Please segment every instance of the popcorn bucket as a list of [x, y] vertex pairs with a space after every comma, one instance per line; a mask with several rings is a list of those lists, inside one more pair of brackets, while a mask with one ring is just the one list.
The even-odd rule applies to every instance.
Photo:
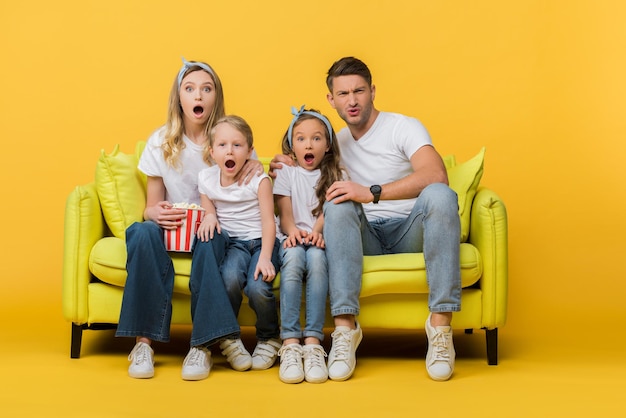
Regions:
[[182, 219], [182, 225], [175, 230], [164, 230], [164, 242], [167, 251], [186, 252], [190, 252], [195, 239], [197, 230], [204, 217], [204, 209], [186, 209], [187, 213], [185, 218]]

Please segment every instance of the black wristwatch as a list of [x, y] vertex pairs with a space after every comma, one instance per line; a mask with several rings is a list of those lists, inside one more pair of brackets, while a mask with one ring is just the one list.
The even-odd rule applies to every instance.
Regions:
[[381, 186], [379, 185], [373, 185], [370, 187], [370, 191], [373, 195], [374, 196], [373, 203], [376, 204], [379, 202], [380, 197], [382, 190]]

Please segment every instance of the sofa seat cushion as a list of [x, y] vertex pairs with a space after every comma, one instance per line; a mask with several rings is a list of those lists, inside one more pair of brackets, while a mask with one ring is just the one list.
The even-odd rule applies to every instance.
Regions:
[[[423, 253], [416, 254], [396, 254], [380, 256], [364, 256], [362, 292], [361, 297], [390, 293], [428, 293], [428, 287]], [[107, 237], [98, 241], [91, 251], [89, 262], [89, 268], [92, 274], [102, 282], [121, 287], [125, 286], [126, 276], [126, 248], [124, 240], [114, 237]], [[482, 275], [483, 269], [480, 255], [476, 247], [468, 243], [463, 243], [460, 248], [461, 274], [462, 287], [469, 287], [476, 283]], [[175, 271], [174, 293], [190, 294], [188, 286], [191, 266], [191, 255], [187, 253], [171, 253]], [[274, 282], [274, 288], [279, 288], [279, 279]]]

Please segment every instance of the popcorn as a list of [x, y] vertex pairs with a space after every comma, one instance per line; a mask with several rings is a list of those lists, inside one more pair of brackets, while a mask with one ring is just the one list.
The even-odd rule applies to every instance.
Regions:
[[204, 217], [204, 210], [200, 205], [185, 203], [176, 203], [172, 206], [175, 208], [186, 209], [186, 215], [182, 220], [182, 225], [175, 230], [164, 230], [164, 242], [167, 251], [186, 252], [190, 252], [196, 237], [197, 230]]

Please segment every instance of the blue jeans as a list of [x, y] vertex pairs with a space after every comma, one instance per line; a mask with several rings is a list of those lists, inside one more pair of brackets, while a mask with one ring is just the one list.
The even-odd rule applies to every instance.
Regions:
[[[277, 307], [272, 282], [265, 282], [260, 278], [255, 280], [254, 273], [261, 250], [262, 239], [245, 240], [231, 239], [223, 229], [222, 234], [226, 242], [226, 254], [220, 269], [221, 274], [232, 309], [238, 316], [243, 298], [242, 291], [248, 298], [250, 306], [256, 314], [256, 336], [259, 341], [264, 341], [274, 338], [278, 338], [280, 332], [279, 328]], [[275, 239], [271, 260], [278, 273], [280, 265], [278, 256], [279, 244], [278, 239]]]
[[[162, 342], [169, 342], [172, 310], [171, 304], [174, 279], [174, 270], [172, 260], [165, 248], [163, 240], [163, 231], [155, 222], [148, 221], [133, 224], [126, 230], [127, 260], [127, 280], [125, 285], [121, 311], [116, 336], [133, 337], [139, 336]], [[191, 306], [193, 325], [191, 340], [191, 345], [209, 345], [223, 338], [239, 334], [239, 326], [230, 306], [223, 283], [219, 276], [206, 274], [206, 265], [219, 264], [208, 260], [223, 258], [224, 246], [207, 243], [201, 246], [195, 245], [192, 262], [192, 271], [190, 281], [190, 289], [192, 293]], [[218, 272], [218, 266], [213, 269]]]
[[[328, 292], [328, 271], [325, 250], [316, 246], [302, 245], [286, 248], [281, 245], [280, 253], [281, 265], [280, 292], [280, 306], [282, 330], [281, 335], [282, 339], [292, 338], [313, 337], [323, 340], [323, 330]], [[305, 293], [306, 314], [304, 331], [302, 331], [300, 321], [300, 312], [303, 283], [306, 282]]]
[[324, 203], [324, 234], [328, 264], [331, 313], [333, 317], [344, 314], [359, 315], [359, 297], [361, 286], [363, 255], [377, 255], [397, 253], [424, 253], [429, 290], [429, 308], [431, 312], [451, 312], [460, 311], [461, 306], [460, 253], [460, 221], [458, 213], [458, 199], [456, 193], [445, 184], [437, 183], [427, 186], [419, 195], [411, 212], [407, 218], [385, 218], [370, 222], [366, 218], [361, 204], [350, 201], [337, 204], [330, 202]]

